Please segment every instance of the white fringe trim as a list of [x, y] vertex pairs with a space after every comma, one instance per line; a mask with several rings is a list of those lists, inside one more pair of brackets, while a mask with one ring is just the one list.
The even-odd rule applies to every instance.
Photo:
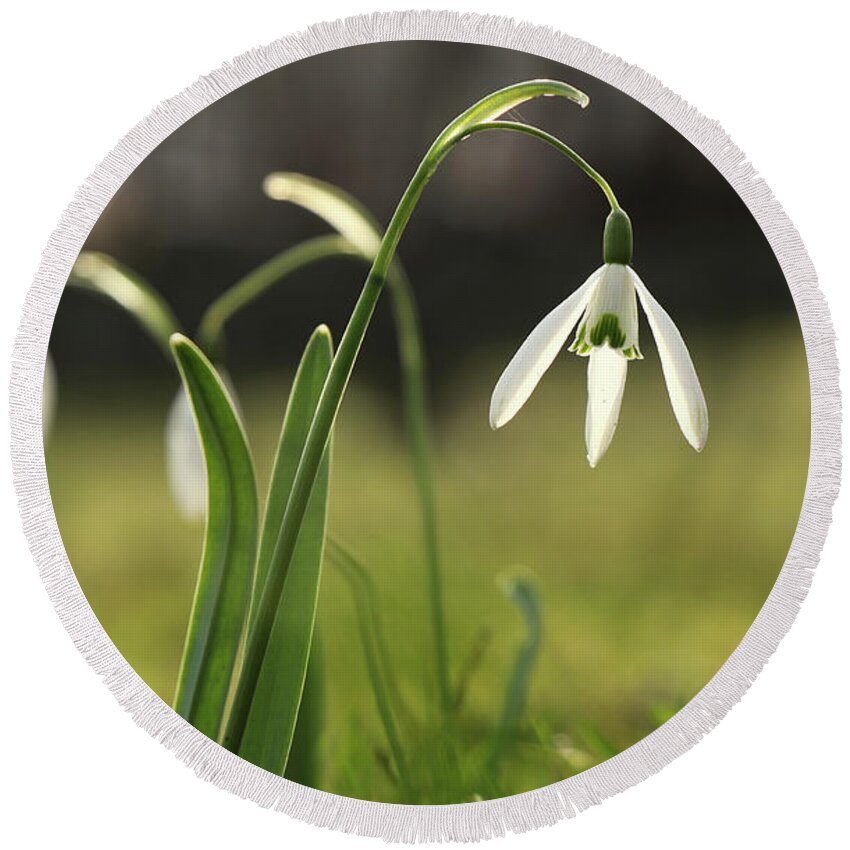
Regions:
[[[767, 186], [723, 130], [644, 71], [586, 43], [549, 29], [502, 18], [449, 12], [415, 11], [361, 16], [318, 25], [237, 57], [159, 106], [120, 141], [78, 191], [50, 239], [26, 301], [14, 350], [10, 393], [13, 472], [25, 533], [50, 597], [74, 643], [135, 721], [205, 779], [235, 794], [313, 824], [399, 842], [436, 841], [473, 841], [548, 825], [575, 814], [647, 778], [698, 742], [744, 694], [792, 623], [807, 592], [827, 531], [840, 477], [840, 397], [833, 327], [813, 268], [800, 237]], [[231, 754], [189, 725], [156, 696], [122, 657], [101, 626], [83, 594], [62, 545], [49, 493], [42, 443], [42, 385], [48, 341], [57, 306], [73, 262], [102, 210], [135, 167], [164, 139], [203, 108], [253, 79], [297, 60], [345, 47], [392, 40], [436, 40], [477, 43], [519, 50], [564, 63], [613, 85], [653, 110], [693, 144], [716, 166], [745, 202], [766, 235], [786, 277], [799, 314], [809, 362], [812, 407], [811, 458], [804, 504], [789, 554], [770, 596], [738, 648], [697, 696], [667, 723], [626, 751], [578, 775], [536, 791], [492, 801], [441, 806], [406, 806], [360, 801], [310, 789], [272, 775]]]

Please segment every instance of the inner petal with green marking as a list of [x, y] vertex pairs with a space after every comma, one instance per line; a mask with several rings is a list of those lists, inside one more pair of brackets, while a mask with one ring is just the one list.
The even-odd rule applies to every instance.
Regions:
[[569, 349], [581, 356], [588, 356], [594, 347], [606, 345], [621, 352], [627, 359], [642, 359], [638, 344], [638, 326], [636, 293], [626, 265], [611, 263], [605, 265], [591, 296], [583, 318], [579, 325], [576, 336]]
[[626, 338], [625, 334], [621, 328], [617, 315], [613, 313], [605, 313], [601, 315], [589, 334], [589, 341], [593, 346], [597, 346], [601, 345], [607, 341], [612, 348], [620, 348], [624, 343]]

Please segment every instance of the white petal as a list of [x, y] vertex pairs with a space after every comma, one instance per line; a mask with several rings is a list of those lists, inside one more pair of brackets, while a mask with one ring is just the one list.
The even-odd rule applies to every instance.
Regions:
[[708, 432], [708, 414], [705, 398], [691, 358], [681, 334], [669, 315], [654, 298], [635, 272], [630, 270], [640, 300], [656, 342], [669, 395], [675, 416], [686, 439], [695, 450], [701, 451], [706, 443]]
[[48, 351], [46, 358], [42, 392], [42, 412], [43, 440], [46, 442], [50, 434], [55, 418], [57, 403], [57, 391], [58, 381], [54, 362], [52, 357]]
[[534, 329], [520, 347], [498, 380], [492, 395], [489, 414], [490, 424], [493, 429], [501, 427], [513, 417], [526, 401], [563, 346], [580, 317], [604, 268], [604, 266], [591, 275], [586, 282], [547, 315]]
[[[172, 496], [178, 508], [186, 519], [193, 522], [201, 522], [206, 518], [207, 502], [207, 479], [204, 457], [190, 401], [184, 387], [181, 383], [167, 416], [165, 440], [167, 472]], [[237, 411], [241, 415], [240, 406], [229, 374], [221, 367], [216, 368], [229, 393]]]
[[166, 428], [166, 459], [168, 476], [173, 499], [185, 518], [191, 521], [201, 521], [205, 518], [207, 496], [205, 463], [188, 395], [181, 383], [168, 414]]
[[605, 345], [598, 347], [594, 347], [590, 353], [588, 369], [588, 399], [585, 432], [588, 463], [594, 468], [607, 450], [613, 437], [618, 421], [626, 379], [628, 361], [622, 353]]

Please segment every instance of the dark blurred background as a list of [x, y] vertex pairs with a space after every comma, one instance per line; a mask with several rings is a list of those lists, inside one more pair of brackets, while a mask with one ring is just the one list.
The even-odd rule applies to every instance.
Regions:
[[[579, 151], [610, 181], [636, 226], [635, 267], [676, 319], [714, 323], [794, 309], [776, 261], [742, 201], [702, 155], [654, 113], [613, 88], [579, 71], [514, 51], [452, 43], [404, 42], [353, 48], [302, 61], [265, 76], [213, 104], [174, 133], [142, 163], [113, 199], [86, 243], [137, 269], [164, 293], [191, 333], [208, 302], [248, 271], [285, 247], [326, 230], [325, 225], [299, 209], [267, 199], [259, 188], [270, 170], [299, 171], [335, 183], [355, 195], [385, 224], [422, 155], [441, 128], [462, 109], [495, 88], [530, 77], [564, 78], [592, 96], [585, 111], [566, 101], [543, 99], [522, 106], [517, 116], [549, 129]], [[471, 349], [512, 342], [597, 267], [606, 202], [596, 186], [558, 153], [530, 138], [491, 132], [471, 139], [454, 151], [429, 186], [401, 243], [400, 254], [410, 272], [421, 311], [434, 376]], [[272, 358], [289, 364], [298, 355], [308, 329], [323, 320], [339, 334], [362, 281], [363, 270], [345, 261], [321, 263], [281, 286], [231, 322], [231, 366], [255, 366]], [[60, 304], [52, 345], [67, 379], [77, 370], [98, 373], [119, 360], [128, 370], [161, 369], [159, 355], [127, 316], [117, 316], [112, 306], [75, 292]], [[371, 328], [360, 369], [368, 375], [392, 368], [393, 333], [385, 303]]]

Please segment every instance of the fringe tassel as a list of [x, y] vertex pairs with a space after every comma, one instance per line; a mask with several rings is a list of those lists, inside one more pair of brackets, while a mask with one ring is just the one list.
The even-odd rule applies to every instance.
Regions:
[[[586, 43], [546, 28], [497, 17], [447, 12], [413, 11], [361, 16], [319, 25], [239, 56], [159, 106], [123, 138], [78, 191], [50, 239], [26, 301], [14, 350], [10, 395], [13, 470], [24, 531], [50, 597], [76, 646], [134, 720], [203, 778], [232, 793], [316, 825], [397, 842], [444, 841], [469, 842], [542, 827], [570, 817], [649, 777], [698, 742], [742, 697], [792, 623], [809, 588], [831, 518], [840, 478], [840, 396], [834, 334], [830, 316], [801, 238], [771, 192], [717, 122], [708, 119], [644, 71]], [[738, 192], [765, 233], [787, 279], [801, 320], [810, 371], [812, 434], [809, 474], [803, 507], [788, 558], [765, 605], [737, 649], [703, 690], [681, 711], [645, 739], [602, 764], [551, 786], [504, 799], [444, 806], [402, 806], [349, 799], [298, 785], [270, 774], [231, 754], [190, 726], [154, 694], [119, 654], [88, 605], [65, 553], [55, 519], [46, 474], [42, 440], [42, 382], [52, 321], [72, 264], [103, 209], [134, 168], [166, 137], [209, 104], [261, 75], [301, 59], [344, 47], [394, 40], [441, 40], [497, 46], [539, 55], [589, 73], [627, 93], [658, 114], [702, 152]]]

